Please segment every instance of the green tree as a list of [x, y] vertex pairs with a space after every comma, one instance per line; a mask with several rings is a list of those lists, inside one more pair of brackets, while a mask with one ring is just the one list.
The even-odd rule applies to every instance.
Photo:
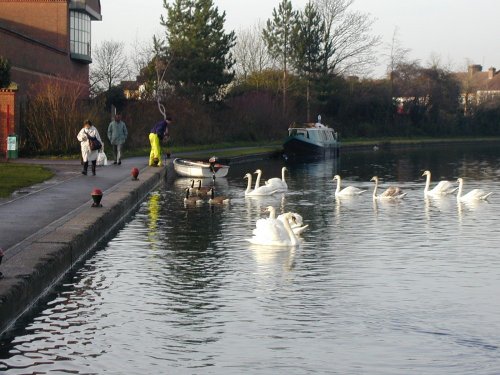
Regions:
[[287, 0], [282, 0], [277, 10], [273, 8], [273, 18], [267, 20], [266, 27], [263, 31], [263, 36], [271, 56], [281, 61], [283, 74], [283, 114], [286, 114], [287, 92], [287, 67], [291, 54], [291, 37], [296, 18], [296, 12], [293, 11], [291, 1]]
[[10, 82], [11, 82], [10, 73], [11, 66], [9, 60], [5, 58], [0, 56], [0, 88], [4, 88], [9, 86]]
[[165, 76], [166, 83], [175, 87], [177, 92], [188, 96], [194, 99], [203, 100], [207, 102], [220, 99], [223, 95], [224, 89], [232, 80], [234, 76], [233, 66], [235, 62], [230, 51], [234, 45], [236, 39], [234, 31], [226, 34], [224, 29], [225, 17], [225, 12], [219, 13], [218, 8], [214, 6], [212, 0], [176, 0], [171, 6], [164, 0], [164, 7], [167, 11], [167, 18], [161, 17], [161, 24], [166, 27], [166, 45], [164, 51], [164, 59], [170, 63]]
[[315, 8], [310, 1], [306, 6], [303, 12], [298, 13], [293, 31], [291, 44], [293, 48], [292, 61], [298, 73], [306, 82], [306, 95], [307, 121], [310, 121], [311, 87], [314, 80], [319, 81], [321, 76], [326, 74], [325, 68], [328, 58], [326, 54], [327, 49], [325, 48], [323, 36], [325, 32], [325, 24]]

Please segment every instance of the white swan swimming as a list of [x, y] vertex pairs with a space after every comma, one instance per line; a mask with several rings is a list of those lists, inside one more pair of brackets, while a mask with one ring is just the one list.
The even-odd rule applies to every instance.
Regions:
[[277, 219], [283, 222], [288, 219], [286, 219], [287, 214], [290, 214], [290, 218], [289, 220], [290, 226], [295, 235], [300, 235], [309, 227], [308, 223], [307, 225], [303, 225], [303, 219], [301, 215], [295, 212], [286, 212], [288, 213], [280, 214], [277, 218]]
[[277, 191], [286, 191], [288, 190], [288, 186], [285, 179], [285, 172], [289, 170], [285, 167], [282, 167], [281, 172], [282, 176], [281, 179], [276, 177], [268, 180], [264, 183], [268, 186], [274, 186], [280, 190]]
[[408, 193], [405, 193], [398, 187], [391, 186], [387, 188], [384, 192], [379, 195], [377, 195], [378, 183], [379, 180], [377, 176], [373, 176], [371, 180], [369, 181], [374, 181], [375, 185], [373, 193], [373, 199], [400, 199], [404, 198], [407, 194]]
[[426, 176], [426, 182], [424, 190], [424, 197], [432, 197], [439, 198], [454, 193], [457, 189], [451, 182], [444, 180], [440, 181], [433, 189], [429, 190], [430, 186], [431, 176], [431, 171], [427, 170], [423, 172], [422, 176]]
[[244, 178], [248, 179], [247, 187], [245, 191], [245, 196], [260, 196], [271, 195], [275, 193], [276, 189], [272, 187], [266, 186], [258, 186], [256, 183], [256, 188], [252, 189], [251, 184], [252, 186], [252, 176], [250, 173], [246, 173], [248, 174], [245, 174]]
[[271, 215], [267, 218], [262, 218], [257, 220], [256, 227], [252, 232], [254, 236], [248, 240], [250, 243], [263, 246], [290, 247], [299, 245], [299, 241], [290, 226], [291, 213], [286, 213], [284, 222], [275, 218], [275, 208], [269, 205], [266, 209]]
[[458, 178], [457, 181], [459, 185], [458, 189], [457, 198], [457, 202], [470, 202], [474, 201], [487, 200], [488, 198], [492, 193], [492, 192], [487, 193], [484, 191], [480, 189], [474, 189], [466, 194], [462, 196], [463, 186], [463, 178]]
[[365, 192], [367, 190], [363, 190], [353, 186], [348, 186], [343, 189], [341, 189], [341, 178], [339, 175], [335, 175], [333, 179], [333, 181], [337, 180], [337, 186], [335, 191], [335, 195], [336, 197], [349, 196], [356, 196], [361, 194]]

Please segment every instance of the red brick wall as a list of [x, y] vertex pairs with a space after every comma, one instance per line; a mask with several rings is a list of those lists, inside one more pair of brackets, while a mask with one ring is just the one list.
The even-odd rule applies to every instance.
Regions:
[[0, 159], [6, 158], [7, 146], [7, 136], [10, 134], [15, 133], [15, 91], [0, 89]]
[[12, 81], [17, 83], [19, 88], [18, 97], [22, 100], [31, 90], [33, 86], [42, 81], [55, 79], [74, 84], [75, 90], [82, 91], [82, 97], [88, 97], [89, 91], [89, 68], [88, 64], [70, 59], [69, 42], [69, 12], [67, 0], [0, 0], [0, 55], [8, 58], [12, 64], [11, 75]]
[[33, 38], [39, 41], [50, 45], [56, 48], [67, 51], [69, 47], [68, 32], [69, 34], [68, 19], [68, 0], [28, 0], [15, 1], [9, 0], [0, 0], [0, 22], [7, 28]]

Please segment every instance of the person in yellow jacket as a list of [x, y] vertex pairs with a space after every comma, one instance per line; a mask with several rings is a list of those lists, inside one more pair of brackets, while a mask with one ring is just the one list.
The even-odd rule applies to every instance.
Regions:
[[161, 149], [160, 143], [164, 138], [169, 139], [169, 126], [172, 122], [172, 118], [168, 117], [164, 120], [162, 120], [154, 125], [150, 132], [149, 137], [151, 148], [150, 156], [149, 161], [149, 166], [162, 166]]

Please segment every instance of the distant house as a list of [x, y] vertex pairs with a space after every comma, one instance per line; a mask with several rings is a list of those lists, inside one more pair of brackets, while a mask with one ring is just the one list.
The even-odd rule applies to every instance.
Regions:
[[469, 65], [467, 72], [463, 72], [455, 73], [455, 77], [461, 84], [462, 92], [461, 97], [465, 113], [468, 115], [473, 107], [494, 99], [500, 99], [500, 75], [494, 67], [490, 67], [487, 71], [483, 71], [482, 65], [473, 64], [475, 65]]
[[125, 98], [129, 99], [136, 100], [141, 98], [141, 85], [136, 81], [121, 81], [120, 86], [123, 90]]

